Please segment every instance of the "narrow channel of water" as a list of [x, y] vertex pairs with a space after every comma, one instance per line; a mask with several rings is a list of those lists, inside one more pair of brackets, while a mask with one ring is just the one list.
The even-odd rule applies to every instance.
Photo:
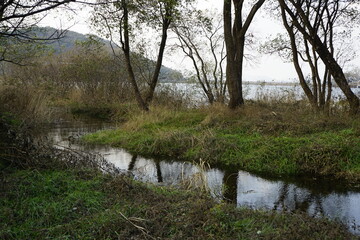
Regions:
[[223, 199], [227, 199], [235, 203], [239, 206], [244, 206], [256, 209], [266, 209], [282, 211], [300, 211], [305, 212], [311, 216], [318, 217], [323, 216], [335, 219], [347, 225], [353, 233], [360, 235], [360, 192], [352, 191], [344, 191], [336, 184], [323, 181], [314, 180], [302, 181], [292, 181], [267, 179], [242, 171], [231, 171], [213, 168], [205, 171], [195, 165], [188, 163], [173, 161], [163, 161], [152, 159], [148, 159], [138, 156], [134, 156], [122, 149], [102, 146], [91, 146], [72, 144], [70, 140], [95, 131], [112, 127], [107, 124], [94, 124], [75, 122], [77, 123], [65, 123], [54, 125], [49, 132], [48, 137], [54, 140], [54, 144], [59, 147], [69, 147], [99, 153], [121, 170], [130, 171], [137, 180], [165, 185], [171, 185], [183, 182], [193, 183], [205, 179], [212, 195], [216, 198]]

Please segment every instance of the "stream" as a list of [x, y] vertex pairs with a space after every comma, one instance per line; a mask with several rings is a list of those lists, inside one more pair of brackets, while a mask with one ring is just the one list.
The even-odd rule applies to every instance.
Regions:
[[106, 160], [112, 163], [122, 171], [130, 171], [136, 180], [164, 185], [172, 185], [197, 182], [201, 180], [205, 181], [213, 197], [217, 199], [225, 199], [235, 203], [240, 207], [249, 207], [255, 209], [262, 209], [293, 212], [297, 211], [306, 212], [309, 216], [320, 217], [324, 216], [341, 222], [347, 226], [351, 232], [360, 235], [360, 192], [343, 189], [341, 183], [314, 179], [273, 179], [260, 177], [244, 171], [213, 168], [205, 169], [191, 163], [167, 160], [148, 159], [140, 156], [132, 155], [123, 149], [104, 146], [98, 146], [72, 143], [71, 139], [80, 137], [88, 133], [113, 127], [114, 126], [104, 123], [65, 122], [52, 125], [48, 133], [48, 138], [53, 140], [55, 146], [60, 148], [65, 147], [103, 154]]

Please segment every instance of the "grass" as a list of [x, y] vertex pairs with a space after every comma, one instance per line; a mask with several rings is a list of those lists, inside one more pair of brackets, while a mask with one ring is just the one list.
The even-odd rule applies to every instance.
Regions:
[[43, 236], [49, 235], [60, 225], [65, 225], [73, 222], [81, 216], [85, 217], [93, 214], [103, 209], [104, 195], [100, 191], [101, 176], [96, 176], [91, 179], [83, 179], [74, 172], [60, 171], [47, 171], [24, 170], [15, 172], [5, 177], [7, 182], [2, 190], [1, 206], [2, 210], [2, 214], [1, 218], [5, 220], [0, 235], [2, 239], [39, 239]]
[[[8, 133], [8, 120], [0, 117], [0, 222], [0, 239], [358, 239], [350, 234], [343, 225], [325, 219], [313, 218], [301, 213], [279, 213], [237, 208], [233, 205], [215, 202], [205, 191], [195, 191], [182, 188], [168, 188], [138, 182], [128, 177], [107, 175], [84, 164], [67, 165], [61, 160], [51, 159], [51, 153], [43, 155], [25, 153], [20, 149], [14, 152], [12, 148], [21, 146]], [[125, 126], [130, 137], [131, 132], [139, 132], [139, 141], [143, 141], [141, 131], [157, 132], [167, 136], [169, 145], [174, 138], [197, 134], [199, 129], [205, 131], [200, 125], [204, 124], [204, 112], [170, 112], [157, 115], [149, 126], [133, 125], [129, 122]], [[190, 137], [185, 145], [199, 140], [196, 139], [216, 137], [208, 128], [207, 135]], [[175, 135], [161, 132], [161, 127], [178, 131]], [[122, 139], [117, 132], [106, 132], [112, 134], [114, 139]], [[172, 123], [175, 115], [177, 125]], [[135, 121], [141, 122], [141, 118], [134, 118]], [[36, 157], [34, 161], [26, 158]], [[71, 157], [70, 162], [77, 161]], [[149, 143], [152, 136], [148, 135]], [[188, 123], [183, 125], [179, 121]], [[351, 131], [343, 134], [352, 134]], [[20, 151], [23, 155], [17, 156]], [[21, 162], [26, 160], [27, 164]]]
[[342, 179], [355, 183], [360, 180], [360, 120], [357, 118], [317, 115], [298, 110], [299, 106], [292, 106], [294, 109], [271, 109], [251, 104], [245, 108], [232, 112], [221, 106], [206, 107], [201, 109], [171, 110], [164, 108], [154, 108], [151, 112], [131, 115], [125, 123], [117, 130], [108, 130], [92, 134], [84, 137], [85, 141], [92, 143], [108, 144], [125, 148], [131, 152], [147, 156], [158, 156], [176, 158], [189, 161], [202, 160], [214, 166], [237, 168], [257, 173], [276, 176], [312, 175]]
[[31, 88], [23, 88], [12, 86], [6, 86], [0, 85], [0, 117], [3, 118], [7, 115], [11, 117], [8, 118], [13, 121], [21, 119], [21, 122], [15, 123], [18, 125], [29, 125], [34, 124], [40, 122], [47, 122], [50, 118], [51, 112], [47, 105], [49, 102], [49, 96], [43, 91], [37, 89]]
[[2, 172], [1, 182], [0, 215], [2, 222], [0, 229], [0, 239], [7, 239], [291, 239], [356, 239], [340, 225], [324, 219], [315, 219], [302, 214], [293, 214], [257, 211], [246, 209], [237, 209], [232, 205], [216, 203], [205, 194], [182, 190], [162, 187], [136, 182], [124, 176], [112, 177], [93, 170], [65, 170], [45, 169], [41, 170], [31, 169], [24, 170], [12, 169], [12, 171]]

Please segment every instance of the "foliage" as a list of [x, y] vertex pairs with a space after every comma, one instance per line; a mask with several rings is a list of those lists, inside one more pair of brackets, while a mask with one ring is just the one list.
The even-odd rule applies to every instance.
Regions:
[[[328, 110], [331, 100], [332, 84], [333, 78], [331, 75], [331, 68], [322, 62], [319, 55], [316, 51], [316, 46], [312, 45], [311, 41], [306, 37], [308, 33], [298, 30], [297, 25], [293, 23], [286, 14], [284, 8], [279, 15], [281, 16], [283, 24], [288, 34], [288, 40], [283, 34], [279, 34], [274, 38], [264, 43], [261, 49], [262, 52], [278, 55], [286, 61], [293, 62], [301, 85], [309, 101], [316, 111], [320, 111]], [[353, 13], [357, 11], [355, 3], [350, 1], [348, 3], [336, 1], [330, 1], [315, 3], [305, 0], [302, 4], [298, 4], [299, 9], [301, 8], [304, 13], [299, 19], [306, 16], [306, 20], [302, 19], [299, 24], [306, 30], [306, 23], [310, 23], [313, 29], [312, 36], [317, 35], [328, 50], [329, 53], [341, 66], [355, 57], [355, 53], [351, 49], [352, 28], [354, 24], [350, 24], [348, 29], [343, 25], [337, 24], [340, 22], [344, 23], [346, 21], [355, 23], [359, 20], [353, 17]]]
[[[49, 97], [40, 90], [32, 88], [22, 88], [7, 86], [8, 87], [0, 86], [0, 116], [11, 116], [11, 118], [18, 123], [17, 125], [25, 127], [35, 125], [41, 122], [46, 122], [50, 120], [51, 112], [47, 105], [49, 101]], [[14, 120], [14, 116], [16, 116]]]
[[4, 77], [4, 85], [11, 86], [15, 86], [20, 89], [35, 89], [42, 92], [54, 101], [62, 100], [63, 101], [69, 100], [88, 105], [123, 101], [130, 98], [131, 94], [127, 90], [128, 86], [125, 75], [123, 66], [116, 62], [100, 41], [90, 36], [83, 41], [78, 41], [72, 50], [59, 55], [51, 55], [33, 59], [33, 64], [26, 66], [20, 66], [12, 65], [7, 67]]
[[[329, 102], [331, 89], [331, 79], [333, 79], [345, 95], [350, 106], [350, 110], [352, 114], [356, 114], [359, 110], [360, 102], [359, 98], [353, 93], [344, 74], [341, 66], [335, 51], [336, 23], [341, 21], [343, 16], [348, 14], [350, 8], [350, 20], [354, 19], [353, 13], [357, 11], [357, 6], [356, 1], [340, 2], [342, 1], [330, 1], [318, 2], [308, 1], [296, 2], [292, 0], [278, 0], [284, 25], [289, 35], [291, 44], [295, 67], [299, 76], [299, 79], [304, 90], [313, 105], [317, 105], [319, 101], [321, 105], [325, 105], [325, 102]], [[299, 56], [309, 63], [312, 73], [313, 93], [307, 85], [298, 60]], [[323, 83], [320, 78], [318, 62], [320, 58], [325, 67]], [[301, 51], [298, 51], [297, 42], [302, 40], [306, 50], [306, 58], [302, 57]], [[342, 34], [347, 32], [340, 28], [339, 33], [340, 39], [342, 38]], [[328, 89], [328, 94], [325, 101], [326, 84]], [[316, 99], [319, 95], [320, 100]], [[301, 37], [297, 37], [298, 33]]]

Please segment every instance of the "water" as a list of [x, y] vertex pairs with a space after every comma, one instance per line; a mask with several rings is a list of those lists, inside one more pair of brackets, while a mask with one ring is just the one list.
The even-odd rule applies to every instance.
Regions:
[[[247, 83], [243, 85], [243, 96], [245, 100], [254, 100], [261, 99], [265, 97], [272, 99], [282, 100], [291, 99], [300, 100], [306, 98], [303, 90], [300, 85], [287, 85], [255, 84], [251, 84]], [[207, 102], [206, 96], [201, 88], [198, 84], [194, 83], [191, 84], [187, 83], [161, 83], [158, 90], [164, 89], [168, 89], [172, 92], [191, 99], [191, 102], [202, 103]], [[336, 102], [340, 100], [345, 99], [345, 95], [342, 93], [341, 89], [337, 87], [332, 87], [332, 100]], [[360, 97], [360, 88], [352, 88], [352, 90], [356, 95]]]
[[212, 196], [218, 199], [226, 199], [235, 203], [239, 206], [244, 206], [256, 209], [262, 209], [284, 211], [300, 211], [305, 212], [311, 216], [318, 217], [323, 216], [338, 220], [346, 225], [355, 234], [360, 235], [360, 192], [343, 190], [342, 186], [337, 183], [310, 179], [301, 179], [296, 181], [266, 179], [243, 171], [238, 171], [212, 168], [205, 171], [197, 166], [189, 163], [174, 161], [168, 161], [144, 158], [140, 156], [134, 156], [122, 149], [102, 146], [89, 146], [69, 143], [69, 138], [82, 136], [87, 133], [111, 127], [110, 125], [102, 123], [89, 124], [79, 123], [68, 123], [58, 124], [52, 127], [49, 133], [49, 138], [53, 139], [57, 147], [69, 147], [99, 153], [121, 170], [126, 171], [130, 171], [137, 180], [164, 185], [175, 185], [184, 182], [199, 182], [199, 176], [204, 176]]

